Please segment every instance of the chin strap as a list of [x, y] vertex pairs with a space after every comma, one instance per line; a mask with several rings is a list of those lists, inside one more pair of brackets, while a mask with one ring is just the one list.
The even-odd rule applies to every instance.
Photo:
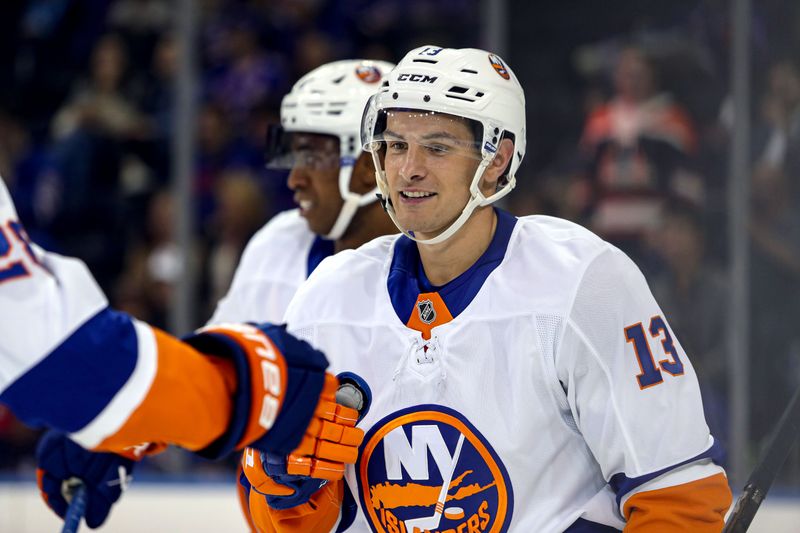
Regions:
[[340, 210], [336, 220], [331, 229], [323, 238], [331, 240], [338, 240], [346, 231], [359, 208], [367, 205], [377, 200], [376, 193], [379, 191], [377, 187], [363, 195], [355, 193], [350, 190], [350, 183], [355, 162], [353, 158], [342, 159], [339, 175], [339, 191], [344, 202]]
[[389, 189], [385, 173], [381, 166], [377, 155], [373, 150], [372, 155], [376, 170], [376, 178], [381, 194], [378, 196], [381, 200], [384, 209], [401, 232], [414, 241], [421, 244], [436, 244], [445, 241], [457, 232], [469, 218], [477, 207], [489, 205], [508, 194], [515, 187], [515, 178], [511, 178], [506, 186], [489, 197], [485, 197], [479, 188], [479, 184], [485, 170], [491, 162], [493, 157], [484, 157], [475, 172], [470, 187], [471, 198], [464, 207], [459, 217], [438, 235], [429, 239], [419, 239], [411, 232], [403, 228], [397, 219], [389, 194]]

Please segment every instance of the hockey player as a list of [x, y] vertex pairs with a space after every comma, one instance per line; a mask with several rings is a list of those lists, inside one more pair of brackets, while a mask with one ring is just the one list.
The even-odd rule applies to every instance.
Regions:
[[[357, 491], [358, 511], [320, 497], [314, 503], [281, 510], [263, 504], [252, 512], [260, 531], [335, 531], [417, 533], [655, 531], [720, 532], [731, 498], [718, 450], [703, 417], [696, 374], [636, 266], [620, 251], [574, 223], [543, 216], [516, 218], [490, 205], [510, 192], [525, 151], [525, 94], [511, 70], [499, 56], [476, 49], [446, 49], [430, 45], [410, 51], [367, 105], [362, 130], [363, 147], [372, 153], [383, 204], [404, 236], [383, 237], [325, 260], [301, 287], [285, 314], [290, 330], [326, 352], [335, 371], [357, 372], [373, 392], [371, 407], [360, 425], [367, 432], [357, 464], [346, 469], [345, 483]], [[244, 468], [253, 483], [266, 483], [271, 465]], [[276, 524], [274, 517], [294, 512], [294, 521]]]
[[[229, 292], [219, 303], [209, 324], [280, 322], [287, 306], [298, 287], [324, 258], [340, 250], [357, 247], [377, 236], [397, 232], [377, 200], [374, 168], [370, 154], [362, 152], [360, 140], [361, 115], [368, 98], [378, 90], [382, 78], [395, 66], [384, 61], [346, 60], [326, 64], [310, 72], [298, 81], [282, 102], [280, 127], [271, 130], [268, 138], [267, 164], [272, 167], [291, 169], [287, 183], [294, 192], [299, 208], [277, 215], [251, 239], [242, 256]], [[246, 478], [243, 506], [247, 513], [249, 498], [264, 499], [268, 496], [274, 505], [285, 506], [296, 501], [312, 487], [314, 492], [331, 477], [330, 471], [307, 471], [311, 476], [283, 476], [282, 485], [258, 486], [262, 492], [250, 491]], [[271, 456], [274, 461], [283, 461], [282, 467], [306, 473], [308, 459], [300, 454], [296, 464], [286, 465], [284, 453]], [[78, 451], [64, 438], [49, 444], [49, 450], [61, 449]], [[258, 450], [250, 450], [244, 459], [261, 463]], [[332, 477], [341, 478], [342, 466]], [[299, 486], [299, 490], [287, 489], [287, 485]]]
[[269, 167], [290, 169], [287, 184], [293, 191], [298, 208], [278, 214], [253, 236], [244, 251], [228, 293], [220, 300], [209, 324], [225, 322], [280, 322], [289, 303], [297, 289], [324, 258], [338, 251], [357, 247], [378, 236], [397, 232], [378, 202], [373, 164], [369, 154], [362, 152], [360, 141], [361, 116], [367, 99], [378, 91], [382, 78], [395, 66], [387, 62], [356, 59], [332, 62], [319, 67], [304, 75], [284, 98], [281, 105], [281, 125], [270, 130], [267, 142], [266, 162]]
[[[228, 293], [219, 303], [209, 323], [281, 321], [287, 306], [298, 288], [323, 259], [339, 251], [358, 247], [378, 236], [397, 232], [378, 201], [372, 156], [362, 151], [360, 136], [361, 116], [367, 100], [377, 92], [383, 78], [395, 66], [385, 61], [340, 60], [318, 67], [301, 78], [281, 103], [281, 126], [271, 130], [267, 142], [267, 166], [291, 169], [287, 184], [294, 192], [298, 208], [277, 215], [252, 238], [244, 251]], [[298, 512], [317, 503], [309, 498], [342, 501], [342, 485], [328, 484], [316, 474], [276, 453], [268, 458], [273, 472], [281, 472], [266, 483], [257, 480], [253, 491], [246, 477], [240, 476], [242, 506], [246, 514], [259, 511], [266, 500], [273, 507], [291, 510], [269, 517], [279, 529], [292, 526]], [[243, 457], [244, 464], [260, 468], [265, 456], [249, 450]], [[349, 493], [347, 504], [353, 501]]]
[[[98, 454], [90, 460], [59, 444], [67, 434], [84, 448], [100, 451], [113, 451], [133, 459], [172, 443], [213, 459], [248, 445], [259, 450], [285, 454], [301, 446], [315, 450], [305, 461], [354, 462], [362, 431], [352, 428], [357, 415], [333, 402], [338, 380], [324, 371], [328, 364], [324, 355], [277, 326], [215, 326], [195, 333], [184, 342], [111, 308], [83, 262], [44, 251], [28, 240], [4, 183], [0, 183], [0, 336], [4, 339], [0, 351], [0, 402], [8, 406], [25, 424], [54, 428], [62, 433], [49, 435], [40, 445], [40, 484], [54, 510], [62, 516], [67, 505], [60, 493], [60, 480], [86, 471], [95, 482], [88, 492], [87, 521], [93, 528], [104, 520], [111, 502], [119, 496], [119, 483], [108, 485], [122, 465], [123, 478], [132, 461], [107, 461], [114, 454]], [[319, 435], [317, 427], [337, 428], [332, 434]]]

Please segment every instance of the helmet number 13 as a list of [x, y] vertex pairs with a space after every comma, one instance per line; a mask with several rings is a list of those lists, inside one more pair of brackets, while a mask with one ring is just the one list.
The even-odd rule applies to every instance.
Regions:
[[674, 344], [673, 339], [665, 321], [661, 316], [655, 316], [651, 318], [648, 330], [650, 337], [655, 340], [661, 338], [661, 349], [666, 357], [656, 362], [650, 346], [648, 337], [641, 322], [629, 326], [624, 329], [626, 341], [632, 344], [641, 372], [637, 377], [638, 385], [643, 389], [663, 383], [662, 370], [673, 376], [680, 376], [684, 374], [684, 368]]

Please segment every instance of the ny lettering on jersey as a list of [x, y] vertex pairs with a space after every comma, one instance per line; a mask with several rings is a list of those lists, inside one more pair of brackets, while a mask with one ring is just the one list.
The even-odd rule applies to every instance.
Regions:
[[512, 488], [506, 469], [486, 439], [457, 411], [437, 405], [419, 405], [390, 414], [374, 425], [366, 437], [359, 464], [358, 485], [361, 505], [373, 532], [410, 533], [429, 531], [502, 531], [510, 520], [513, 510]]

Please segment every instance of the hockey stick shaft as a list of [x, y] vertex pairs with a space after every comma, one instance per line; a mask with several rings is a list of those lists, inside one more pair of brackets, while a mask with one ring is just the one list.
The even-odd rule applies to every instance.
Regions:
[[758, 509], [770, 488], [786, 458], [800, 431], [800, 388], [797, 389], [787, 407], [784, 411], [758, 464], [751, 474], [722, 533], [743, 533], [747, 531]]
[[72, 497], [65, 516], [64, 523], [61, 533], [76, 533], [80, 527], [80, 523], [85, 513], [87, 500], [86, 488], [82, 483], [72, 491]]

